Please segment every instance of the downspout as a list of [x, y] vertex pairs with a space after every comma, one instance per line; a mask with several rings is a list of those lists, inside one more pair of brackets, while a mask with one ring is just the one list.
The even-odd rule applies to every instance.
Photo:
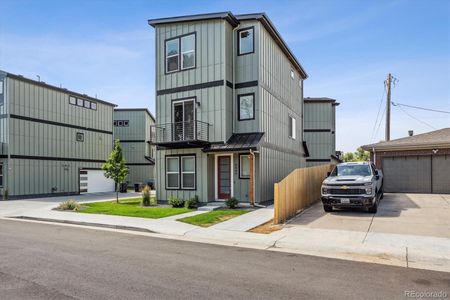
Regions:
[[232, 55], [232, 135], [234, 132], [234, 124], [235, 120], [234, 111], [234, 105], [236, 96], [235, 87], [235, 77], [236, 79], [235, 71], [235, 67], [236, 61], [235, 63], [236, 57], [236, 42], [237, 37], [235, 36], [235, 32], [240, 28], [240, 24], [238, 24], [232, 31], [233, 46]]

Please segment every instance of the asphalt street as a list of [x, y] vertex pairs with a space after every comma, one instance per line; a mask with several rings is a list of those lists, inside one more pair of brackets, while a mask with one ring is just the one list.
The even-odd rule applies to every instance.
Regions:
[[404, 292], [445, 292], [450, 299], [450, 273], [446, 273], [348, 261], [279, 252], [230, 247], [163, 239], [153, 237], [75, 227], [5, 220], [0, 220], [0, 299], [272, 299], [409, 299]]

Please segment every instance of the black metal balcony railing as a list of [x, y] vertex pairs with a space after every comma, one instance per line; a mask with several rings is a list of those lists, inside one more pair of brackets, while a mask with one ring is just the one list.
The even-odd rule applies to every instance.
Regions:
[[162, 124], [155, 125], [151, 127], [151, 143], [159, 145], [182, 144], [187, 143], [200, 144], [204, 144], [208, 143], [209, 139], [209, 124], [205, 122], [199, 121], [191, 121], [187, 122], [178, 122]]

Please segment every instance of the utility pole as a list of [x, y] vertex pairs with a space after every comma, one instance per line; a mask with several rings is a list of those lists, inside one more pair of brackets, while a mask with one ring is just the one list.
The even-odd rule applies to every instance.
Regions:
[[390, 121], [391, 101], [391, 92], [392, 76], [390, 72], [388, 75], [388, 77], [385, 83], [387, 87], [387, 101], [386, 106], [387, 104], [386, 111], [386, 120], [385, 135], [385, 139], [386, 141], [390, 141]]

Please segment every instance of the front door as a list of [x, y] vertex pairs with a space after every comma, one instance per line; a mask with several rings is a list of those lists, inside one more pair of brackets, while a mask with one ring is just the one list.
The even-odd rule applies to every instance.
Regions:
[[217, 173], [218, 182], [217, 186], [218, 190], [218, 198], [221, 199], [227, 199], [231, 197], [231, 156], [218, 156], [217, 164], [217, 169], [218, 175]]

